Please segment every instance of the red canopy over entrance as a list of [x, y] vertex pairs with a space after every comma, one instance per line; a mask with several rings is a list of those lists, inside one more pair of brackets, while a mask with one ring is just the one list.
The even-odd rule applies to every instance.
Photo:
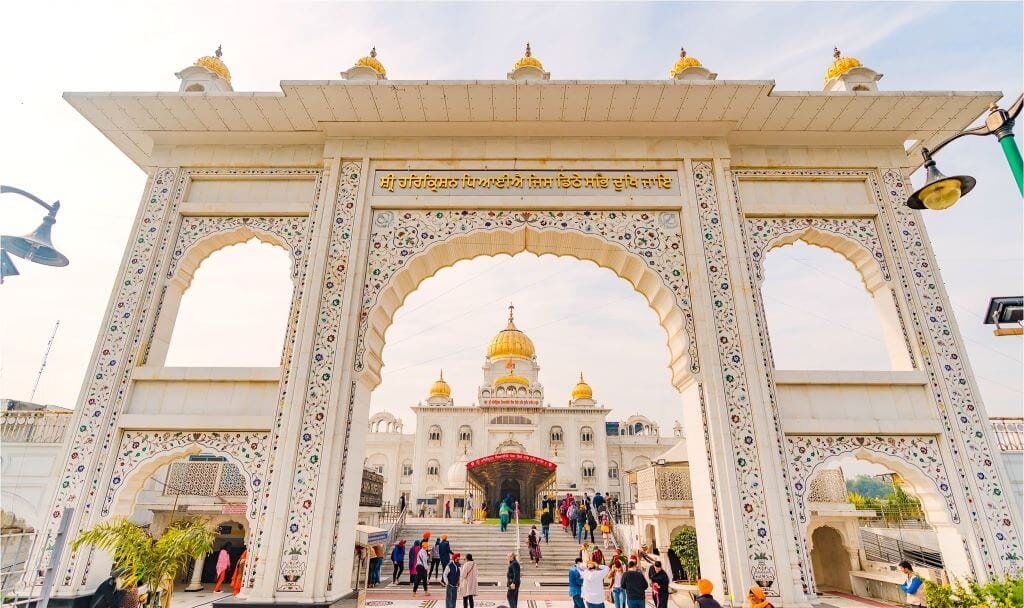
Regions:
[[536, 509], [539, 497], [538, 493], [551, 486], [554, 481], [557, 464], [543, 458], [523, 453], [509, 452], [488, 455], [466, 463], [467, 477], [472, 483], [483, 491], [483, 497], [490, 513], [494, 514], [497, 502], [510, 495], [520, 503], [520, 511], [527, 517], [531, 517]]

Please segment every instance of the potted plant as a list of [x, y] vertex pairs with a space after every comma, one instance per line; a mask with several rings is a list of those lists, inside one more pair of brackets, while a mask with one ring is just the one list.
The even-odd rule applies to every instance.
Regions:
[[700, 577], [698, 544], [696, 530], [691, 527], [683, 527], [672, 539], [670, 549], [675, 552], [686, 575], [689, 580], [693, 581]]
[[130, 588], [145, 585], [149, 591], [146, 605], [155, 608], [161, 604], [159, 591], [166, 593], [165, 601], [169, 602], [173, 587], [173, 581], [190, 560], [199, 559], [212, 551], [215, 533], [205, 520], [190, 519], [173, 522], [159, 539], [154, 539], [147, 530], [123, 518], [119, 518], [111, 521], [99, 523], [94, 527], [81, 533], [72, 545], [74, 551], [87, 544], [109, 552], [113, 558], [115, 568], [121, 571], [124, 585]]

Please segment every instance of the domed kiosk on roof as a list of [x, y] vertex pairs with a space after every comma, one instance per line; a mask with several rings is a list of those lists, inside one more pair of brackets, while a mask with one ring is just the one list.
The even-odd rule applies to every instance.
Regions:
[[377, 52], [374, 46], [370, 51], [369, 55], [359, 58], [352, 67], [340, 74], [345, 80], [387, 80], [386, 69], [377, 57]]
[[881, 79], [883, 75], [863, 65], [858, 59], [848, 56], [843, 56], [838, 48], [834, 48], [833, 54], [834, 60], [827, 69], [824, 79], [824, 91], [877, 91], [877, 81]]
[[550, 80], [550, 73], [544, 70], [543, 66], [540, 60], [533, 56], [531, 46], [527, 42], [524, 55], [514, 64], [512, 71], [507, 74], [508, 80]]
[[675, 80], [715, 80], [717, 75], [704, 67], [699, 60], [694, 57], [687, 55], [685, 48], [681, 48], [679, 58], [670, 70], [670, 77]]
[[232, 92], [230, 71], [222, 59], [222, 47], [218, 46], [213, 55], [203, 56], [197, 59], [193, 64], [175, 74], [181, 81], [178, 92], [193, 93], [217, 93]]

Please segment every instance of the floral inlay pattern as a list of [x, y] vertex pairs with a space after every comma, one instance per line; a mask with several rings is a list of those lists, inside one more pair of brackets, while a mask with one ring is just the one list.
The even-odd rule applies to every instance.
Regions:
[[921, 471], [926, 477], [934, 482], [935, 488], [945, 501], [948, 512], [953, 522], [960, 522], [957, 507], [941, 456], [937, 439], [931, 436], [801, 436], [788, 435], [785, 439], [790, 469], [792, 473], [794, 497], [797, 503], [801, 523], [807, 522], [807, 505], [811, 482], [817, 468], [830, 459], [863, 451], [884, 455], [898, 460]]
[[[744, 528], [752, 580], [770, 583], [775, 581], [774, 549], [770, 529], [764, 486], [764, 477], [759, 460], [757, 441], [745, 370], [734, 297], [722, 224], [722, 217], [711, 163], [702, 161], [693, 163], [693, 175], [697, 198], [697, 207], [715, 328], [718, 340], [719, 361], [730, 424], [730, 436], [735, 459], [739, 503], [745, 513]], [[778, 590], [765, 584], [766, 589], [775, 594]]]
[[179, 450], [194, 446], [220, 453], [229, 457], [242, 467], [248, 478], [247, 517], [253, 522], [258, 512], [257, 503], [261, 495], [260, 490], [265, 480], [266, 457], [268, 444], [268, 432], [193, 432], [171, 431], [125, 431], [122, 436], [108, 490], [100, 512], [103, 517], [109, 515], [117, 493], [121, 486], [140, 465], [167, 452]]
[[301, 262], [305, 253], [305, 244], [308, 220], [306, 216], [257, 217], [239, 216], [188, 216], [182, 218], [177, 239], [166, 274], [167, 278], [173, 277], [179, 263], [193, 245], [210, 235], [246, 227], [253, 231], [275, 235], [290, 252], [292, 259], [292, 278], [297, 277], [302, 267]]
[[890, 277], [882, 246], [878, 236], [874, 220], [867, 218], [765, 218], [746, 218], [746, 237], [755, 274], [758, 280], [763, 280], [764, 259], [765, 255], [777, 241], [789, 235], [798, 234], [810, 229], [836, 234], [860, 244], [879, 265], [883, 279], [889, 281]]
[[597, 236], [637, 256], [656, 273], [674, 296], [684, 318], [688, 341], [689, 366], [692, 373], [699, 370], [679, 214], [675, 212], [627, 211], [521, 211], [481, 210], [413, 210], [403, 211], [377, 210], [373, 216], [366, 280], [362, 297], [359, 329], [356, 348], [355, 369], [362, 372], [366, 350], [366, 334], [370, 312], [377, 302], [377, 298], [397, 272], [427, 248], [457, 236], [480, 232], [516, 230], [525, 227], [540, 231], [571, 231]]
[[315, 324], [315, 333], [305, 391], [294, 473], [292, 479], [281, 569], [277, 587], [278, 591], [302, 591], [307, 564], [314, 506], [316, 502], [324, 439], [327, 429], [335, 375], [340, 365], [339, 356], [342, 342], [343, 296], [348, 274], [348, 264], [352, 243], [352, 230], [360, 172], [359, 163], [350, 162], [342, 164], [338, 194], [333, 211], [327, 247], [327, 259]]
[[[97, 467], [102, 468], [102, 459], [97, 465], [97, 457], [107, 449], [113, 437], [113, 420], [124, 395], [124, 387], [130, 377], [139, 342], [139, 326], [145, 316], [143, 302], [152, 299], [154, 277], [151, 267], [166, 236], [166, 219], [176, 206], [177, 198], [172, 202], [177, 172], [174, 168], [158, 169], [151, 179], [148, 195], [144, 199], [125, 265], [115, 284], [116, 294], [107, 314], [99, 348], [92, 362], [88, 384], [71, 426], [72, 439], [67, 452], [67, 460], [52, 502], [52, 506], [43, 534], [47, 540], [37, 544], [35, 563], [46, 564], [49, 560], [52, 543], [65, 507], [80, 507], [77, 519], [83, 518], [100, 490]], [[70, 586], [78, 551], [66, 558], [67, 566], [59, 582]], [[34, 575], [27, 575], [26, 581], [33, 582]]]
[[[912, 315], [924, 351], [934, 353], [925, 359], [925, 365], [949, 440], [948, 444], [968, 497], [973, 497], [975, 505], [970, 514], [989, 575], [1022, 572], [1022, 551], [1020, 534], [1002, 484], [996, 462], [997, 454], [984, 427], [989, 423], [975, 394], [959, 336], [949, 317], [946, 297], [932, 260], [919, 213], [904, 206], [907, 195], [905, 180], [900, 169], [887, 169], [881, 173], [893, 224], [889, 234], [894, 250], [898, 242], [908, 261], [908, 267], [902, 274], [905, 292], [916, 294], [922, 313], [920, 317], [911, 305]], [[991, 548], [986, 541], [989, 537], [996, 546]], [[986, 526], [991, 530], [991, 534], [983, 533]]]

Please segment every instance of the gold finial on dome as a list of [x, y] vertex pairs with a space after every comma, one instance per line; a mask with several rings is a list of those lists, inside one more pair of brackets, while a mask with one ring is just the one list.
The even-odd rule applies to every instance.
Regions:
[[523, 67], [529, 66], [538, 68], [538, 69], [543, 70], [543, 65], [537, 58], [533, 57], [531, 47], [529, 42], [527, 42], [524, 56], [517, 61], [513, 67], [513, 71], [517, 70]]
[[434, 382], [430, 390], [430, 397], [442, 397], [449, 398], [451, 395], [451, 389], [449, 384], [443, 379], [443, 370], [440, 371], [439, 379]]
[[675, 63], [670, 72], [670, 76], [674, 78], [687, 68], [694, 67], [703, 67], [700, 61], [693, 57], [688, 56], [684, 48], [680, 48], [680, 58]]
[[205, 56], [201, 57], [194, 62], [194, 65], [203, 67], [218, 75], [226, 81], [230, 82], [231, 76], [226, 64], [222, 60], [222, 46], [219, 44], [213, 56]]
[[490, 360], [495, 360], [504, 358], [517, 357], [531, 360], [535, 354], [535, 349], [531, 339], [514, 325], [514, 306], [510, 304], [508, 323], [505, 329], [501, 331], [493, 338], [488, 347], [487, 355]]
[[834, 60], [827, 70], [824, 80], [827, 83], [834, 78], [842, 75], [854, 68], [861, 67], [863, 64], [856, 58], [847, 56], [843, 56], [838, 48], [834, 47], [833, 55]]
[[593, 395], [592, 388], [585, 382], [582, 371], [580, 377], [571, 394], [572, 400], [585, 399], [592, 399]]
[[386, 76], [386, 71], [383, 65], [377, 58], [377, 53], [374, 45], [371, 49], [370, 54], [357, 60], [355, 65], [367, 67], [373, 70], [378, 74], [382, 76]]

